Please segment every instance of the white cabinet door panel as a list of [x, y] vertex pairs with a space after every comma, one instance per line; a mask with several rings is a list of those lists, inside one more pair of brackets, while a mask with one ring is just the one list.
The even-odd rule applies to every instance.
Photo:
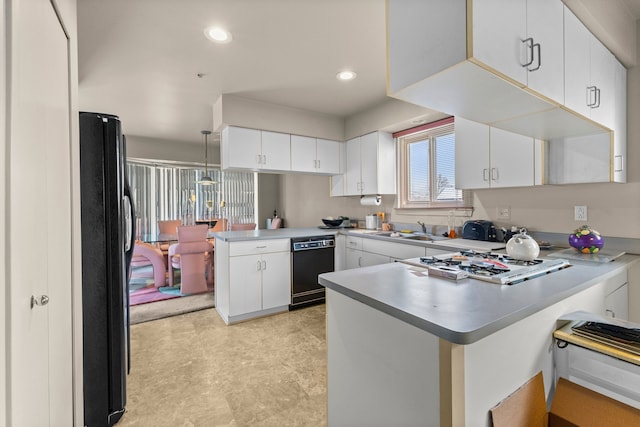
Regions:
[[346, 146], [346, 154], [345, 189], [345, 195], [357, 195], [361, 194], [360, 188], [361, 178], [360, 141], [360, 136], [347, 141]]
[[464, 189], [479, 188], [487, 188], [490, 186], [489, 175], [489, 126], [457, 117], [455, 117], [455, 166], [456, 188]]
[[295, 135], [291, 135], [291, 156], [292, 170], [303, 172], [316, 172], [316, 138]]
[[562, 42], [564, 29], [563, 24], [563, 2], [556, 0], [530, 0], [526, 2], [527, 14], [527, 36], [533, 38], [534, 42], [540, 45], [539, 49], [540, 57], [536, 57], [538, 52], [534, 51], [536, 55], [534, 65], [540, 65], [539, 69], [527, 72], [527, 86], [532, 89], [562, 104], [564, 103], [564, 46]]
[[346, 249], [346, 269], [350, 269], [357, 268], [361, 267], [361, 261], [362, 251], [348, 247]]
[[227, 152], [226, 158], [228, 163], [225, 167], [246, 168], [259, 168], [261, 164], [261, 131], [259, 130], [234, 127], [227, 127], [223, 135], [228, 138], [222, 142]]
[[565, 7], [564, 10], [564, 43], [565, 65], [565, 105], [569, 108], [581, 114], [586, 117], [590, 117], [590, 109], [587, 105], [587, 88], [590, 84], [590, 41], [591, 35], [587, 29], [572, 12]]
[[229, 316], [234, 316], [254, 312], [261, 310], [262, 304], [261, 279], [261, 255], [254, 255], [252, 256], [241, 256], [229, 258], [230, 278], [230, 299]]
[[377, 174], [378, 168], [378, 133], [374, 132], [361, 137], [360, 142], [360, 151], [361, 183], [361, 194], [376, 194], [378, 190]]
[[262, 131], [262, 142], [261, 147], [262, 161], [261, 168], [265, 169], [285, 171], [291, 169], [290, 142], [290, 134], [265, 131]]
[[533, 170], [535, 162], [534, 155], [534, 143], [533, 138], [520, 135], [500, 129], [494, 128], [490, 128], [491, 174], [491, 187], [498, 187], [527, 186], [534, 186], [534, 174]]
[[262, 310], [283, 306], [290, 304], [291, 294], [291, 280], [290, 257], [290, 252], [281, 252], [277, 253], [263, 254], [262, 259]]
[[317, 139], [316, 146], [317, 172], [332, 174], [336, 174], [340, 173], [340, 148], [341, 142], [323, 139]]
[[473, 56], [487, 65], [526, 86], [527, 76], [527, 71], [522, 65], [524, 50], [522, 41], [526, 38], [526, 0], [473, 0]]
[[598, 41], [595, 37], [591, 36], [590, 49], [591, 64], [590, 71], [590, 84], [596, 87], [598, 92], [597, 107], [591, 108], [591, 118], [595, 121], [613, 129], [615, 126], [615, 80], [614, 57], [603, 44]]

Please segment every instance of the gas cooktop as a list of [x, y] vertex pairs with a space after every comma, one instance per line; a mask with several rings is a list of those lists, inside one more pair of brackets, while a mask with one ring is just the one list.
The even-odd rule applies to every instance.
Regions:
[[419, 258], [419, 265], [429, 268], [429, 274], [457, 280], [468, 277], [494, 283], [510, 285], [551, 273], [570, 266], [569, 262], [564, 259], [536, 259], [532, 261], [524, 261], [515, 259], [503, 254], [488, 252], [462, 251], [455, 253]]

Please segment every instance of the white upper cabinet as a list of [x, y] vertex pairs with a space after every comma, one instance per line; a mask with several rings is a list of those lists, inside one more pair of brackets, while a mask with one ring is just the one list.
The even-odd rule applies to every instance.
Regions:
[[293, 171], [306, 172], [322, 174], [338, 174], [340, 171], [340, 147], [341, 143], [337, 141], [293, 135], [291, 137], [291, 166]]
[[474, 0], [473, 5], [473, 58], [490, 67], [499, 73], [516, 82], [523, 87], [527, 87], [559, 103], [564, 100], [563, 44], [559, 42], [563, 36], [563, 4], [558, 0]]
[[395, 170], [396, 169], [395, 148], [391, 134], [384, 132], [375, 132], [349, 140], [346, 144], [345, 195], [386, 194], [396, 194]]
[[232, 168], [257, 170], [290, 171], [290, 135], [282, 133], [264, 131], [258, 130], [229, 126], [222, 130], [221, 139], [221, 156], [223, 169]]
[[262, 141], [262, 160], [261, 169], [266, 169], [280, 171], [285, 171], [290, 170], [291, 159], [290, 154], [290, 134], [265, 131], [261, 131]]
[[564, 55], [571, 46], [563, 43], [563, 3], [559, 0], [482, 0], [418, 1], [388, 0], [387, 12], [388, 68], [388, 94], [405, 101], [506, 130], [544, 140], [602, 132], [603, 127], [564, 108]]
[[566, 83], [565, 94], [565, 103], [567, 107], [611, 129], [615, 127], [615, 62], [617, 62], [612, 54], [598, 41], [569, 9], [565, 8], [564, 18], [565, 22], [565, 79]]
[[498, 188], [507, 187], [532, 186], [536, 184], [536, 169], [542, 166], [536, 161], [535, 150], [537, 146], [533, 138], [459, 118], [455, 118], [455, 125], [456, 140], [455, 144], [456, 180], [456, 188], [465, 189]]
[[339, 147], [339, 174], [332, 176], [330, 180], [330, 196], [334, 197], [337, 196], [344, 196], [346, 188], [346, 173], [345, 175], [346, 167], [346, 143], [341, 143]]
[[316, 144], [317, 172], [325, 174], [336, 174], [340, 173], [340, 149], [343, 144], [337, 141], [322, 139], [318, 138]]

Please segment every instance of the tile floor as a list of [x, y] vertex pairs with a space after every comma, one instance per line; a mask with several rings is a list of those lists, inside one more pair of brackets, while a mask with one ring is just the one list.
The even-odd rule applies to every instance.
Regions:
[[127, 411], [116, 427], [145, 426], [321, 426], [327, 425], [325, 305], [319, 305], [229, 326], [224, 324], [213, 308], [131, 326], [132, 367], [128, 380]]

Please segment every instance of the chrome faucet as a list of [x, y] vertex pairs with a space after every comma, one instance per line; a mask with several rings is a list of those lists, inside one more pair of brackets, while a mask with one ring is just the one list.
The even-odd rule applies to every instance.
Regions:
[[417, 221], [417, 223], [421, 226], [422, 230], [422, 231], [425, 235], [427, 233], [426, 228], [426, 227], [425, 223], [421, 222], [422, 221]]

